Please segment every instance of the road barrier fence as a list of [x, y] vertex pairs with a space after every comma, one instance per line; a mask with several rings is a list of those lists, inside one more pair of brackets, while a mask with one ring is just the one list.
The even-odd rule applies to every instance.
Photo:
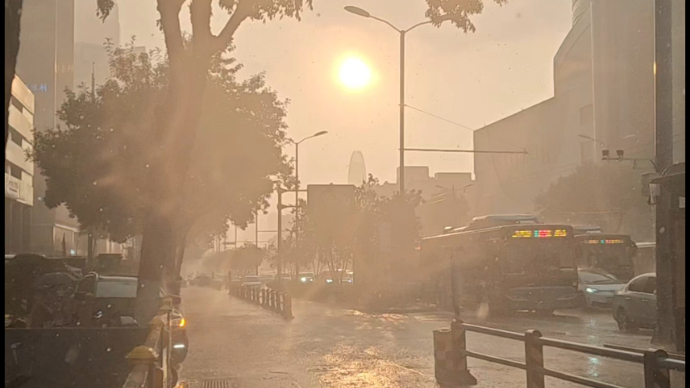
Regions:
[[[477, 380], [470, 372], [467, 362], [468, 357], [526, 370], [526, 388], [545, 388], [545, 376], [551, 377], [588, 387], [601, 388], [621, 388], [621, 386], [544, 368], [544, 347], [550, 347], [625, 361], [642, 364], [644, 373], [644, 388], [670, 388], [670, 371], [685, 372], [685, 361], [660, 349], [651, 349], [638, 352], [583, 344], [544, 337], [536, 330], [528, 330], [524, 334], [465, 323], [456, 319], [451, 324], [451, 329], [434, 330], [433, 335], [435, 367], [435, 378], [441, 387], [451, 388], [477, 384]], [[523, 342], [525, 350], [525, 363], [473, 351], [467, 350], [466, 335], [467, 331]]]
[[289, 293], [267, 288], [241, 286], [231, 288], [230, 293], [242, 299], [261, 306], [282, 316], [286, 319], [291, 319], [295, 317], [292, 314], [292, 298]]
[[148, 324], [150, 330], [148, 336], [143, 344], [134, 348], [126, 357], [129, 365], [130, 371], [122, 388], [172, 388], [176, 386], [178, 378], [177, 371], [171, 364], [172, 342], [172, 326], [171, 313], [173, 309], [171, 297], [162, 298], [161, 306], [156, 314]]

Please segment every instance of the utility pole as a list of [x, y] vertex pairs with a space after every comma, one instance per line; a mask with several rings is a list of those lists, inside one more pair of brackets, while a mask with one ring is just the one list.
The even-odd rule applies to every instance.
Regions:
[[278, 186], [277, 190], [278, 196], [277, 213], [277, 241], [276, 245], [277, 251], [277, 270], [278, 282], [282, 284], [282, 254], [281, 250], [282, 242], [282, 211], [283, 207], [282, 200], [282, 194], [286, 191]]
[[402, 196], [405, 192], [405, 174], [404, 176], [405, 168], [405, 139], [404, 135], [405, 113], [405, 38], [406, 30], [399, 30], [400, 36], [400, 82], [399, 105], [399, 127], [400, 125], [399, 134], [400, 139], [399, 152], [399, 191]]
[[[279, 281], [282, 282], [282, 273], [283, 268], [281, 248], [282, 246], [282, 210], [285, 208], [289, 208], [293, 207], [297, 210], [297, 205], [291, 206], [282, 204], [282, 194], [284, 193], [294, 191], [292, 190], [288, 190], [278, 187], [277, 189], [278, 197], [277, 211], [278, 211], [277, 218], [278, 216], [277, 225], [277, 243], [276, 245], [278, 258], [277, 263], [277, 273]], [[298, 192], [302, 191], [305, 192], [308, 190], [293, 190]]]
[[[255, 216], [255, 245], [258, 250], [259, 248], [259, 236], [258, 238], [259, 232], [259, 222], [258, 224], [259, 218], [259, 214], [258, 209]], [[258, 277], [259, 273], [259, 265], [257, 265], [255, 269], [255, 273]]]
[[[672, 69], [672, 0], [654, 0], [655, 30], [655, 161], [657, 172], [660, 175], [673, 164], [673, 100], [672, 90], [673, 86]], [[662, 187], [655, 208], [656, 220], [655, 224], [656, 242], [657, 303], [658, 325], [652, 342], [669, 344], [674, 342], [673, 296], [673, 287], [674, 255], [672, 249], [672, 229], [670, 211], [673, 207], [671, 193], [666, 189]]]

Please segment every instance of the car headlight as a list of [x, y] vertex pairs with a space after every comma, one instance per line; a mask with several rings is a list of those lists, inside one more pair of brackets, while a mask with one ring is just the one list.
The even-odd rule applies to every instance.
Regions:
[[331, 279], [326, 279], [326, 283], [333, 283], [333, 280]]
[[586, 292], [591, 293], [595, 293], [599, 291], [599, 290], [589, 287], [588, 286], [585, 290]]
[[307, 282], [308, 279], [305, 277], [301, 277], [300, 280], [302, 282]]

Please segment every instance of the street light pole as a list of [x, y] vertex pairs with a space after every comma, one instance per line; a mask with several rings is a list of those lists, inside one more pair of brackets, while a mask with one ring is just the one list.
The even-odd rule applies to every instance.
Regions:
[[298, 162], [299, 154], [299, 145], [306, 140], [327, 134], [327, 131], [320, 131], [316, 133], [301, 140], [297, 142], [294, 142], [295, 146], [295, 180], [296, 178], [295, 187], [295, 245], [297, 245], [299, 237], [299, 210], [298, 205], [300, 188], [299, 190], [299, 166]]
[[[399, 190], [402, 195], [405, 191], [405, 185], [404, 170], [405, 164], [404, 160], [405, 146], [404, 128], [405, 118], [405, 76], [405, 39], [406, 33], [419, 26], [433, 23], [429, 20], [418, 23], [405, 30], [396, 27], [386, 20], [373, 16], [367, 11], [361, 8], [352, 6], [343, 7], [346, 11], [359, 16], [373, 19], [388, 25], [399, 33], [400, 37], [400, 81], [399, 110], [400, 143], [399, 148], [399, 175], [398, 179], [399, 185]], [[447, 17], [439, 21], [443, 22], [450, 19]]]
[[405, 112], [405, 37], [406, 31], [402, 30], [399, 30], [400, 36], [400, 79], [399, 124], [400, 129], [399, 130], [400, 141], [399, 150], [399, 190], [402, 195], [405, 191], [405, 176], [404, 172], [405, 160], [405, 138], [404, 134]]

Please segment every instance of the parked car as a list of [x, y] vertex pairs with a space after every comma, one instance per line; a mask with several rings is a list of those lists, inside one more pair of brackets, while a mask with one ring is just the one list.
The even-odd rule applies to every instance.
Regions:
[[243, 277], [242, 282], [242, 286], [247, 287], [257, 288], [261, 288], [263, 284], [262, 283], [259, 277], [254, 275], [247, 275]]
[[598, 269], [578, 269], [578, 289], [585, 295], [586, 308], [610, 308], [614, 294], [625, 286], [624, 282], [620, 280], [615, 276], [605, 271]]
[[638, 276], [629, 281], [621, 290], [614, 295], [612, 302], [612, 313], [621, 331], [632, 331], [638, 328], [654, 328], [657, 320], [656, 277], [656, 273], [647, 273]]
[[[138, 284], [138, 278], [134, 276], [125, 276], [103, 275], [93, 272], [86, 275], [80, 280], [75, 293], [75, 300], [88, 303], [82, 303], [81, 309], [78, 308], [78, 315], [91, 314], [91, 326], [95, 327], [110, 326], [127, 326], [129, 321], [134, 326], [137, 322], [133, 320]], [[186, 320], [181, 311], [179, 296], [174, 296], [174, 303], [175, 307], [171, 312], [171, 322], [173, 329], [172, 335], [173, 351], [173, 362], [180, 363], [185, 359], [188, 351], [188, 341], [186, 329]], [[159, 292], [160, 298], [167, 295], [162, 288]]]

